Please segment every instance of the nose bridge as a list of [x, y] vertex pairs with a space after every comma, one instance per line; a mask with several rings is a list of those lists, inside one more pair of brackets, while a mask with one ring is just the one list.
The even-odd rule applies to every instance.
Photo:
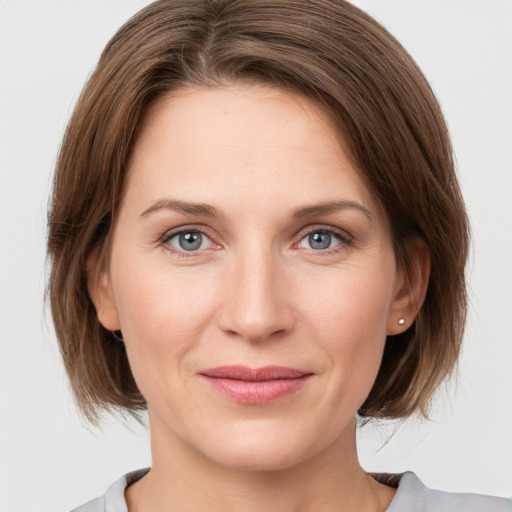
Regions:
[[246, 340], [253, 341], [263, 340], [274, 334], [282, 333], [291, 329], [293, 322], [293, 314], [290, 301], [285, 290], [287, 278], [284, 264], [271, 247], [258, 244], [251, 244], [244, 247], [234, 258], [232, 271], [230, 275], [229, 296], [226, 301], [222, 317], [222, 329], [238, 334]]

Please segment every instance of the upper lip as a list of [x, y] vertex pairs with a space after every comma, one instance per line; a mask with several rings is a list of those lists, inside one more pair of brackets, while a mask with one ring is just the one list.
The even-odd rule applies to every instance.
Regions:
[[241, 365], [231, 365], [212, 368], [201, 371], [200, 374], [212, 378], [220, 378], [238, 380], [253, 382], [274, 380], [283, 379], [295, 379], [311, 375], [312, 373], [297, 369], [279, 366], [268, 366], [256, 368], [252, 368]]

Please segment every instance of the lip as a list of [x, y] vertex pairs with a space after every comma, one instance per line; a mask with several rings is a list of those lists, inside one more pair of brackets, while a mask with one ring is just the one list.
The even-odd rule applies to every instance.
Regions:
[[302, 388], [313, 374], [299, 369], [277, 366], [268, 366], [257, 368], [252, 368], [240, 365], [231, 365], [212, 368], [200, 372], [199, 374], [211, 387], [225, 396], [239, 403], [248, 404], [262, 404], [271, 402], [297, 392]]

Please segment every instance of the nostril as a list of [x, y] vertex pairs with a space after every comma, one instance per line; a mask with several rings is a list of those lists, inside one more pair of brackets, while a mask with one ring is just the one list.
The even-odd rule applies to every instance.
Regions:
[[257, 342], [271, 338], [275, 339], [281, 337], [292, 329], [294, 321], [292, 311], [292, 296], [284, 290], [290, 290], [289, 283], [284, 282], [287, 278], [287, 270], [280, 267], [280, 263], [268, 253], [262, 253], [260, 244], [256, 244], [255, 250], [247, 249], [237, 257], [236, 262], [232, 268], [231, 278], [223, 291], [225, 300], [219, 317], [221, 329], [232, 336], [236, 335], [250, 342]]
[[285, 336], [291, 329], [293, 324], [292, 315], [288, 312], [284, 311], [285, 307], [272, 307], [265, 311], [259, 309], [259, 315], [256, 316], [254, 310], [250, 315], [248, 310], [239, 303], [223, 311], [220, 321], [220, 326], [223, 331], [231, 336], [238, 336], [243, 339], [250, 342], [258, 342], [270, 339], [276, 339]]

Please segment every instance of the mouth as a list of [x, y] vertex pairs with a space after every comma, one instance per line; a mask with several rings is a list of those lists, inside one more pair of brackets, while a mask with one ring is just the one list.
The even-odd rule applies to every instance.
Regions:
[[198, 373], [212, 388], [227, 397], [239, 403], [248, 404], [262, 404], [274, 401], [299, 391], [314, 374], [297, 369], [277, 366], [269, 366], [258, 368], [251, 368], [239, 365], [211, 368]]

